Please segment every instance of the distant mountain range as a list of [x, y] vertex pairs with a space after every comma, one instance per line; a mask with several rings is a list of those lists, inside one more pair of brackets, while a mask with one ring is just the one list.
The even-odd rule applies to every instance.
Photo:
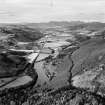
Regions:
[[65, 21], [58, 21], [60, 22], [54, 21], [50, 21], [52, 22], [44, 23], [26, 23], [22, 24], [24, 23], [20, 24], [0, 24], [0, 37], [3, 36], [12, 34], [14, 39], [16, 39], [18, 41], [27, 42], [27, 41], [29, 42], [34, 41], [38, 39], [39, 39], [44, 36], [43, 29], [44, 31], [44, 32], [48, 30], [45, 29], [49, 29], [51, 30], [56, 29], [57, 32], [57, 28], [58, 30], [60, 26], [60, 31], [64, 29], [64, 28], [69, 31], [85, 30], [88, 31], [92, 32], [95, 31], [100, 33], [98, 34], [103, 34], [103, 33], [105, 30], [105, 23], [95, 22], [90, 22], [88, 23], [80, 21], [73, 21], [69, 22]]

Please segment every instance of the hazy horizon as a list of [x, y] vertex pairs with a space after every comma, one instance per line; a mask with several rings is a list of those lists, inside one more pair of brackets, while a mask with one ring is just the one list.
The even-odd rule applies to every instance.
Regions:
[[105, 22], [105, 11], [104, 13], [105, 7], [105, 1], [103, 0], [0, 0], [0, 23], [38, 23], [42, 22], [59, 21], [82, 21], [89, 22], [94, 21], [101, 22]]

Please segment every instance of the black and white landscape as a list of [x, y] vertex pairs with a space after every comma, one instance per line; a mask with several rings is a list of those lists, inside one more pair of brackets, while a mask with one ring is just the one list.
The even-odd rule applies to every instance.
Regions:
[[[105, 4], [104, 0], [85, 0], [87, 1], [79, 0], [45, 0], [41, 1], [35, 0], [6, 0], [4, 1], [0, 0], [0, 48], [0, 105], [105, 105], [105, 31], [104, 6]], [[70, 13], [71, 17], [67, 14]]]

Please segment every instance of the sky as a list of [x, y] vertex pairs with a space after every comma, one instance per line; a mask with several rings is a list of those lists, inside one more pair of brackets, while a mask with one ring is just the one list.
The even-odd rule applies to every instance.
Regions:
[[105, 0], [0, 0], [0, 23], [23, 23], [27, 22], [28, 23], [32, 22], [36, 23], [40, 22], [57, 21], [94, 21], [105, 22]]

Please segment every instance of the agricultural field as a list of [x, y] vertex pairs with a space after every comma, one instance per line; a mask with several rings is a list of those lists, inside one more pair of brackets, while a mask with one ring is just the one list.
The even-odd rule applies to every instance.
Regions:
[[81, 22], [51, 22], [47, 23], [36, 23], [18, 24], [14, 25], [12, 24], [8, 24], [0, 25], [0, 105], [105, 105], [105, 46], [105, 23], [93, 22], [89, 23]]

